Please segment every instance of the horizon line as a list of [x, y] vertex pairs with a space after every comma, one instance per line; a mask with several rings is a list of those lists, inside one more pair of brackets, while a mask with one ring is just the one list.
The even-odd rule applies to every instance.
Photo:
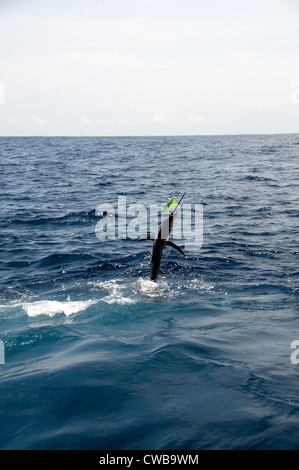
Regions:
[[247, 133], [225, 134], [162, 134], [136, 135], [132, 134], [128, 135], [66, 135], [68, 134], [62, 135], [13, 135], [0, 135], [0, 138], [63, 138], [138, 138], [161, 137], [222, 137], [255, 136], [260, 136], [283, 135], [295, 135], [299, 134], [299, 129], [298, 132], [283, 132], [275, 133], [271, 132], [267, 133]]

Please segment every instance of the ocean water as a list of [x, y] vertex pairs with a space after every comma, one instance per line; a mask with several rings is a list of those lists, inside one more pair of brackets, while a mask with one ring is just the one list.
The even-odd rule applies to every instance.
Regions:
[[[192, 450], [207, 449], [299, 449], [299, 366], [291, 362], [291, 343], [299, 338], [298, 293], [299, 135], [240, 136], [89, 138], [0, 138], [0, 254], [0, 336], [5, 348], [5, 364], [0, 364], [0, 449], [6, 449]], [[119, 195], [126, 196], [128, 203], [165, 203], [172, 194], [179, 196], [186, 191], [185, 202], [203, 204], [203, 245], [198, 251], [186, 251], [186, 259], [175, 250], [165, 249], [157, 284], [148, 281], [151, 244], [128, 239], [101, 241], [94, 235], [98, 217], [94, 209], [104, 201], [115, 205]]]

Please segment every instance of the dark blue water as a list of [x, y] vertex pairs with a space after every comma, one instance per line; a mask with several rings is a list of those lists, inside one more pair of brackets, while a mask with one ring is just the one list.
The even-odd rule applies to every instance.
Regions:
[[[144, 138], [0, 138], [1, 213], [0, 246], [0, 338], [5, 344], [5, 364], [0, 366], [0, 449], [299, 449], [299, 365], [292, 364], [290, 344], [299, 337], [298, 293], [299, 135], [268, 136], [174, 137]], [[186, 259], [174, 250], [165, 249], [157, 286], [152, 288], [147, 282], [151, 246], [130, 239], [102, 242], [95, 236], [96, 208], [102, 201], [116, 204], [118, 195], [126, 195], [128, 203], [165, 203], [172, 194], [179, 196], [186, 190], [185, 203], [204, 204], [204, 240], [200, 251], [186, 252]]]

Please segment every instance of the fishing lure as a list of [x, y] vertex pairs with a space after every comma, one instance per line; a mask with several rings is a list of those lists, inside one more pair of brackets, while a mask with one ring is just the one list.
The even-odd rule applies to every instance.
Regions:
[[172, 196], [164, 207], [162, 207], [162, 208], [163, 211], [167, 211], [171, 209], [171, 207], [172, 207], [175, 205], [176, 201], [176, 197], [174, 195], [173, 198]]

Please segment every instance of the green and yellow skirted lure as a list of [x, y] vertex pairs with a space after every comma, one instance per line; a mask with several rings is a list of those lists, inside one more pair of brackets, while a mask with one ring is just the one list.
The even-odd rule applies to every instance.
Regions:
[[174, 196], [172, 196], [169, 200], [166, 205], [162, 207], [162, 209], [163, 211], [167, 211], [171, 209], [176, 203], [176, 197]]

